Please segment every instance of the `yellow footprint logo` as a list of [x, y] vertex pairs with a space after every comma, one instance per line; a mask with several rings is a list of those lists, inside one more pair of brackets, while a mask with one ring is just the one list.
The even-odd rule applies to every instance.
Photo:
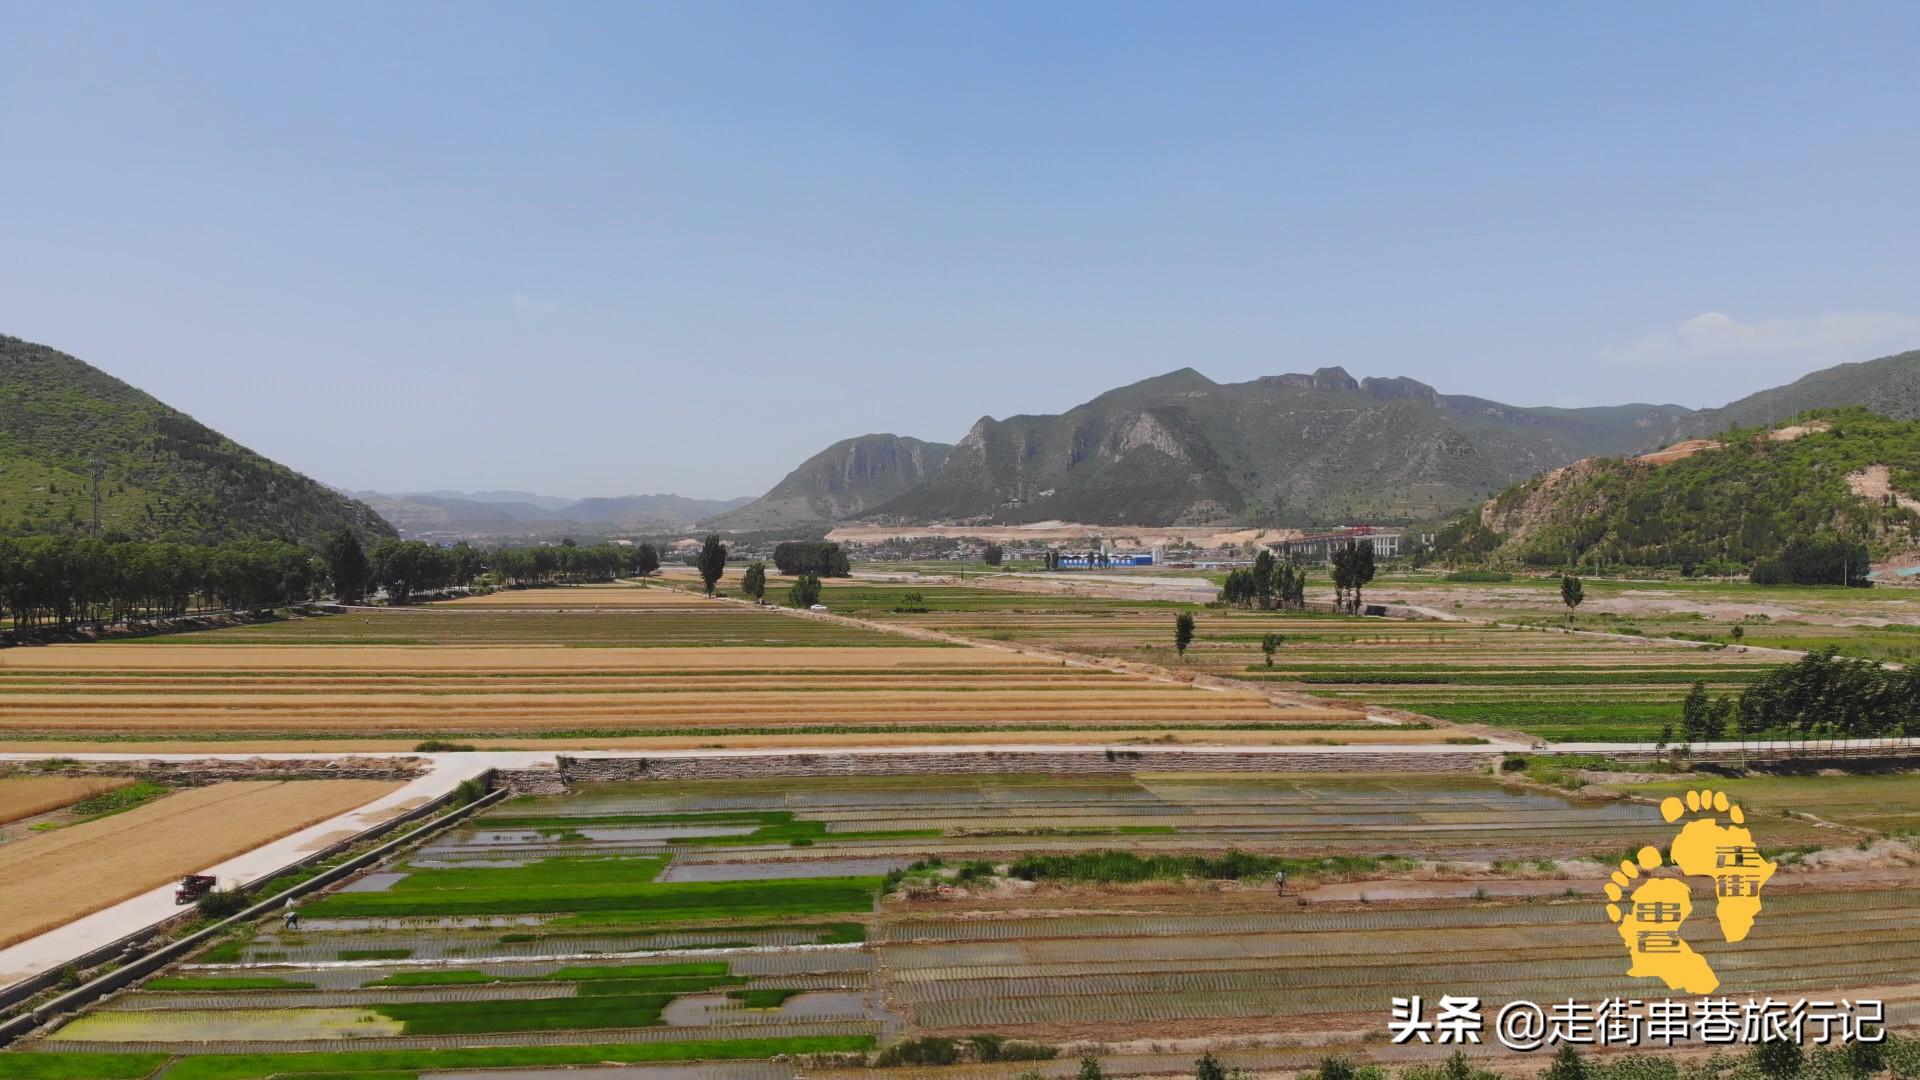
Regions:
[[[1670, 824], [1689, 814], [1701, 815], [1687, 822], [1671, 841], [1670, 864], [1686, 875], [1707, 878], [1714, 882], [1715, 918], [1726, 942], [1745, 940], [1761, 907], [1760, 891], [1778, 868], [1762, 856], [1745, 824], [1744, 812], [1722, 792], [1695, 789], [1680, 797], [1669, 797], [1660, 804], [1663, 818]], [[1692, 892], [1687, 882], [1679, 878], [1646, 876], [1664, 865], [1660, 850], [1647, 845], [1631, 860], [1623, 861], [1606, 886], [1608, 918], [1615, 923], [1632, 960], [1629, 976], [1661, 978], [1670, 989], [1699, 994], [1712, 993], [1720, 982], [1705, 958], [1693, 950], [1680, 933], [1693, 911]], [[1719, 823], [1721, 813], [1731, 824]]]

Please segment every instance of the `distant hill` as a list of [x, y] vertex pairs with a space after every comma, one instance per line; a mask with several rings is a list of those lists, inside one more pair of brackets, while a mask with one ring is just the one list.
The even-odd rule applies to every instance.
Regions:
[[1710, 436], [1732, 427], [1769, 426], [1810, 410], [1859, 406], [1892, 419], [1920, 419], [1920, 349], [1864, 362], [1842, 364], [1817, 371], [1791, 383], [1756, 393], [1719, 408], [1699, 411], [1683, 419], [1674, 432], [1674, 440]]
[[1673, 405], [1634, 405], [1578, 409], [1522, 408], [1474, 397], [1447, 395], [1406, 377], [1354, 379], [1339, 367], [1220, 385], [1189, 368], [1113, 390], [1065, 413], [978, 420], [929, 481], [863, 514], [873, 521], [959, 521], [1002, 524], [1055, 520], [1162, 526], [1234, 521], [1300, 524], [1404, 520], [1442, 513], [1526, 477], [1591, 454], [1624, 452], [1658, 439], [1691, 411]]
[[1439, 535], [1443, 555], [1554, 568], [1573, 565], [1670, 565], [1721, 561], [1738, 568], [1777, 554], [1788, 541], [1826, 536], [1862, 541], [1879, 553], [1911, 547], [1920, 521], [1920, 421], [1890, 419], [1857, 407], [1809, 412], [1778, 427], [1739, 428], [1638, 458], [1588, 458], [1509, 488]]
[[747, 497], [713, 500], [662, 494], [567, 499], [524, 492], [449, 492], [394, 494], [363, 491], [351, 493], [371, 505], [381, 516], [406, 535], [442, 539], [528, 539], [554, 537], [678, 531], [689, 527], [702, 519], [740, 507], [752, 501]]
[[739, 532], [787, 529], [815, 529], [861, 515], [920, 486], [939, 471], [948, 458], [950, 446], [892, 434], [871, 434], [840, 441], [803, 462], [760, 498], [739, 509], [718, 515], [703, 523], [709, 526]]
[[141, 391], [69, 355], [47, 347], [0, 334], [0, 533], [89, 533], [92, 519], [92, 462], [100, 463], [100, 527], [103, 537], [211, 542], [257, 538], [283, 539], [317, 547], [344, 525], [371, 539], [393, 536], [393, 529], [369, 508], [238, 444]]

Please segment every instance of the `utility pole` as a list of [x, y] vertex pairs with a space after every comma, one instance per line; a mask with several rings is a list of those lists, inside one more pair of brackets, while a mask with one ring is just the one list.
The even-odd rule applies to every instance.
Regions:
[[92, 485], [92, 507], [90, 536], [97, 539], [100, 531], [101, 483], [104, 471], [104, 463], [96, 456], [91, 459], [89, 463]]

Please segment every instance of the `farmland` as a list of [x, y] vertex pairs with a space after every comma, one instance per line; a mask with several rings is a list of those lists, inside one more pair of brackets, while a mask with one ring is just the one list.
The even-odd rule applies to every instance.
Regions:
[[375, 781], [228, 782], [182, 791], [118, 814], [0, 846], [0, 946], [15, 943], [249, 850], [366, 803], [391, 790], [396, 785]]
[[[1639, 639], [1568, 635], [1551, 630], [1426, 619], [1379, 619], [1327, 614], [1235, 610], [1101, 597], [1041, 596], [976, 588], [849, 584], [828, 586], [826, 601], [835, 611], [979, 640], [1008, 642], [1223, 676], [1328, 700], [1401, 709], [1450, 722], [1514, 730], [1555, 740], [1653, 741], [1678, 715], [1678, 703], [1696, 679], [1716, 693], [1734, 692], [1781, 659], [1776, 655]], [[1171, 629], [1177, 610], [1194, 612], [1198, 636], [1183, 658], [1175, 648]], [[1282, 637], [1268, 668], [1260, 643], [1268, 633]]]
[[1352, 728], [1359, 737], [1380, 733], [1357, 709], [1278, 708], [1257, 691], [1203, 692], [1181, 683], [998, 649], [961, 646], [691, 597], [670, 589], [613, 586], [529, 591], [555, 606], [499, 610], [470, 604], [298, 619], [123, 643], [56, 646], [0, 653], [0, 738], [21, 746], [187, 742], [244, 747], [317, 741], [345, 748], [404, 749], [423, 739], [476, 738], [493, 745], [704, 746], [723, 740], [831, 745], [849, 738], [924, 741], [959, 736], [1081, 740], [1205, 735], [1244, 739], [1320, 738]]
[[8, 776], [0, 779], [0, 826], [69, 806], [85, 799], [131, 785], [135, 781], [127, 777]]
[[[857, 1051], [925, 1034], [995, 1033], [1041, 1046], [1078, 1038], [1111, 1049], [1129, 1071], [1178, 1071], [1191, 1061], [1142, 1049], [1140, 1040], [1194, 1035], [1331, 1038], [1360, 1053], [1394, 994], [1480, 994], [1492, 1000], [1645, 996], [1601, 910], [1600, 879], [1618, 853], [1659, 835], [1661, 815], [1649, 801], [1592, 802], [1510, 788], [1485, 779], [1143, 773], [1076, 780], [1050, 776], [819, 778], [583, 785], [567, 795], [513, 798], [301, 907], [301, 926], [257, 925], [10, 1052], [68, 1061], [66, 1080], [175, 1076], [243, 1080], [278, 1072], [370, 1080], [446, 1067], [749, 1059], [813, 1051]], [[1799, 864], [1784, 868], [1767, 903], [1770, 922], [1744, 947], [1702, 945], [1732, 993], [1826, 994], [1911, 984], [1920, 955], [1910, 869], [1844, 887]], [[1266, 880], [1050, 880], [1043, 856], [1114, 850], [1205, 865], [1225, 851], [1289, 868], [1289, 897], [1275, 898]], [[1764, 779], [1752, 788], [1755, 833], [1775, 852], [1831, 840], [1831, 829], [1798, 817]], [[1920, 785], [1906, 776], [1829, 778], [1829, 787], [1863, 786], [1857, 802], [1920, 812]], [[1884, 989], [1898, 1018], [1904, 996]]]

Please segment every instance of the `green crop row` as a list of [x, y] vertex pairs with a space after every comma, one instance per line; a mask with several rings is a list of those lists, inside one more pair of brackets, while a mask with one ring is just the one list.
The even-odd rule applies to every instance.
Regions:
[[865, 1052], [875, 1045], [873, 1036], [809, 1036], [788, 1038], [715, 1040], [578, 1046], [513, 1046], [432, 1050], [360, 1051], [308, 1053], [198, 1055], [172, 1059], [166, 1054], [0, 1053], [0, 1074], [12, 1080], [144, 1080], [173, 1060], [166, 1080], [262, 1080], [269, 1077], [352, 1077], [356, 1080], [384, 1080], [395, 1075], [414, 1075], [423, 1070], [560, 1067], [572, 1065], [637, 1064], [674, 1061], [759, 1059], [781, 1055]]
[[693, 921], [811, 915], [871, 910], [880, 880], [877, 876], [732, 882], [601, 884], [571, 884], [530, 888], [520, 886], [413, 892], [334, 893], [312, 903], [304, 909], [309, 916], [333, 918], [592, 912], [620, 912], [635, 922]]

